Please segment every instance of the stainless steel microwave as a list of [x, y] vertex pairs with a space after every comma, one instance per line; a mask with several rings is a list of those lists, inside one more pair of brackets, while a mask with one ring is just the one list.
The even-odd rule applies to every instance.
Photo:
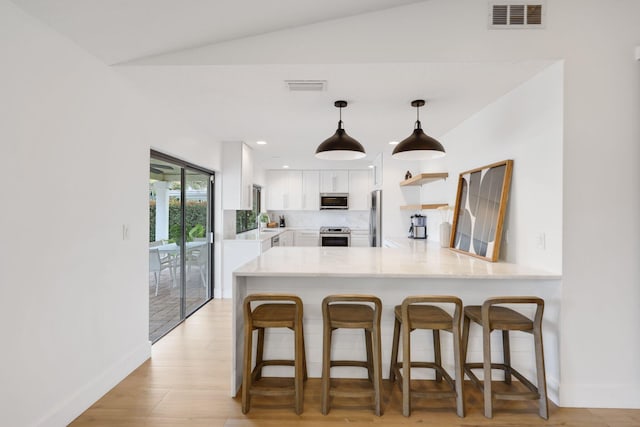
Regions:
[[348, 193], [320, 193], [320, 210], [331, 209], [341, 209], [346, 210], [349, 208], [348, 201]]

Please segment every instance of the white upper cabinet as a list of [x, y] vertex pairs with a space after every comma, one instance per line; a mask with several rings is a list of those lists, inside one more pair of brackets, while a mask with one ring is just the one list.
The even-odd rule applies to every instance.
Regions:
[[383, 157], [381, 152], [375, 158], [373, 164], [373, 178], [372, 189], [382, 189], [382, 177]]
[[242, 142], [223, 142], [222, 161], [223, 169], [222, 173], [223, 183], [222, 185], [223, 191], [222, 199], [223, 209], [232, 210], [248, 210], [252, 209], [253, 182], [253, 156], [252, 149]]
[[302, 171], [270, 170], [267, 173], [267, 196], [266, 200], [267, 204], [266, 209], [271, 210], [303, 210], [302, 203], [303, 176]]
[[320, 179], [319, 171], [311, 170], [306, 171], [302, 171], [302, 210], [319, 210]]
[[369, 210], [369, 199], [372, 183], [372, 172], [368, 170], [331, 170], [327, 171], [309, 170], [267, 170], [266, 175], [266, 209], [274, 211], [293, 210], [319, 211], [320, 193], [349, 193], [349, 210]]
[[367, 170], [351, 170], [347, 173], [349, 174], [349, 210], [369, 210], [369, 203], [371, 187], [371, 172]]
[[349, 171], [345, 170], [324, 170], [320, 172], [320, 193], [349, 193]]

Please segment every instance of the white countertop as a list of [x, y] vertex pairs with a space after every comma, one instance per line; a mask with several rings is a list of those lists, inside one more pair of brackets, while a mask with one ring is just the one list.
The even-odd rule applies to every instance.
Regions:
[[368, 247], [275, 247], [236, 270], [234, 274], [240, 276], [345, 277], [423, 278], [518, 279], [554, 280], [562, 278], [560, 275], [505, 262], [493, 263], [455, 252], [445, 248], [441, 248], [437, 242], [420, 241], [400, 238], [391, 240], [403, 243], [397, 247], [372, 248]]
[[234, 238], [228, 239], [224, 239], [225, 241], [256, 242], [261, 242], [267, 240], [284, 232], [291, 229], [284, 227], [282, 228], [276, 228], [264, 229], [269, 231], [252, 230], [238, 234]]

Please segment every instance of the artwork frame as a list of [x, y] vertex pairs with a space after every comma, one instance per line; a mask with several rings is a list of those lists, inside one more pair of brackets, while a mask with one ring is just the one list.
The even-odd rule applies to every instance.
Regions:
[[510, 189], [513, 167], [513, 160], [505, 160], [459, 173], [459, 178], [449, 247], [451, 250], [489, 261], [494, 262], [498, 260], [502, 237], [503, 225]]

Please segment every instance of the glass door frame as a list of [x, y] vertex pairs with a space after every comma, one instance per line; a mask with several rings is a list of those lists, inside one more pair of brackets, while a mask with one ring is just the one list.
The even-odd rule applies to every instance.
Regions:
[[204, 305], [213, 299], [214, 295], [215, 282], [214, 277], [214, 248], [215, 211], [214, 207], [215, 193], [214, 187], [215, 179], [215, 172], [197, 165], [151, 149], [150, 152], [150, 162], [154, 159], [161, 160], [172, 163], [180, 167], [180, 200], [182, 201], [181, 216], [181, 247], [186, 248], [187, 231], [186, 226], [186, 168], [210, 177], [208, 184], [207, 195], [207, 204], [209, 212], [207, 218], [209, 235], [207, 236], [209, 248], [209, 255], [208, 259], [209, 267], [208, 275], [209, 279], [207, 295], [203, 303], [194, 309], [192, 313], [187, 314], [186, 309], [186, 297], [185, 299], [187, 281], [185, 259], [186, 261], [186, 250], [180, 251], [180, 292], [181, 296], [180, 311], [180, 320], [169, 330], [153, 342], [155, 342], [194, 313]]

